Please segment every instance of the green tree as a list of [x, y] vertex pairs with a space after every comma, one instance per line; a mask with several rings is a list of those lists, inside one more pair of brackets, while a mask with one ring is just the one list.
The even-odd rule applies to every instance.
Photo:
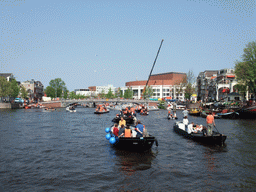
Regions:
[[55, 97], [60, 97], [61, 99], [62, 95], [62, 91], [63, 93], [66, 89], [67, 90], [65, 83], [62, 79], [61, 81], [61, 78], [55, 78], [55, 79], [50, 81], [49, 84], [50, 87], [54, 88], [55, 92]]
[[68, 98], [68, 93], [70, 92], [66, 89], [64, 92], [64, 94], [63, 98], [66, 99]]
[[19, 95], [20, 91], [20, 88], [16, 80], [14, 79], [12, 79], [10, 83], [11, 92], [10, 95], [11, 97], [15, 98]]
[[185, 81], [185, 97], [186, 99], [190, 99], [192, 94], [195, 93], [195, 88], [192, 86], [195, 81], [195, 77], [193, 72], [192, 70], [188, 70], [190, 71], [188, 72], [186, 77], [186, 81], [183, 80], [183, 84]]
[[69, 97], [70, 99], [74, 99], [76, 96], [76, 95], [74, 91], [72, 91], [71, 93], [70, 91]]
[[238, 81], [238, 84], [242, 86], [248, 87], [248, 91], [254, 95], [254, 99], [255, 98], [256, 88], [256, 41], [251, 41], [253, 42], [249, 42], [244, 49], [244, 53], [242, 56], [242, 61], [236, 61], [235, 67], [235, 71], [236, 77]]
[[153, 96], [153, 89], [149, 86], [148, 85], [145, 89], [144, 94], [143, 92], [143, 97], [144, 99], [148, 99]]
[[107, 95], [106, 93], [106, 98], [111, 99], [109, 98], [113, 98], [113, 94], [111, 88], [109, 88]]
[[0, 77], [0, 97], [6, 97], [10, 95], [11, 91], [11, 87], [10, 82], [7, 81], [4, 77]]
[[101, 93], [100, 93], [97, 95], [101, 98], [105, 98], [105, 91], [106, 90], [102, 89]]
[[56, 93], [54, 88], [50, 86], [47, 86], [45, 90], [45, 92], [47, 96], [48, 97], [55, 98]]
[[21, 96], [24, 100], [25, 99], [28, 97], [28, 93], [25, 87], [23, 85], [21, 88]]
[[133, 92], [131, 88], [127, 88], [129, 89], [125, 90], [124, 97], [126, 99], [132, 99], [133, 97]]

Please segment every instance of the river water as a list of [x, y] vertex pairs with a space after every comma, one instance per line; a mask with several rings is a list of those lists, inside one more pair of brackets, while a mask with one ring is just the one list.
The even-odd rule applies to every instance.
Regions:
[[[221, 147], [204, 145], [184, 138], [173, 131], [174, 120], [167, 120], [167, 110], [153, 111], [147, 116], [136, 115], [147, 128], [149, 133], [157, 138], [159, 146], [154, 145], [151, 151], [142, 153], [128, 152], [112, 148], [105, 138], [105, 128], [110, 126], [117, 111], [101, 115], [96, 115], [93, 108], [78, 108], [76, 113], [66, 112], [64, 107], [51, 112], [40, 109], [20, 109], [14, 110], [0, 109], [0, 156], [0, 191], [49, 191], [256, 191], [256, 120], [238, 120], [216, 119], [216, 128], [227, 136], [226, 145]], [[189, 121], [205, 125], [205, 118], [188, 116]], [[180, 110], [177, 114], [180, 120], [183, 117]]]

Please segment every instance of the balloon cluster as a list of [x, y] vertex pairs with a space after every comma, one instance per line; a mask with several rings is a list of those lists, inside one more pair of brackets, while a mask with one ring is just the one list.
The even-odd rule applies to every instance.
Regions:
[[106, 128], [105, 131], [107, 134], [105, 137], [108, 141], [109, 139], [109, 141], [111, 144], [115, 144], [116, 143], [116, 139], [113, 135], [112, 137], [110, 133], [110, 128]]

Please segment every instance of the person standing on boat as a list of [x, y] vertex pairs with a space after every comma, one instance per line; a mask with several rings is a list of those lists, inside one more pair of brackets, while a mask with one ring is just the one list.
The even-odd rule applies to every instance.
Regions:
[[136, 137], [143, 137], [143, 133], [144, 125], [143, 126], [141, 122], [139, 119], [135, 128], [135, 130], [137, 133]]
[[183, 112], [182, 112], [184, 116], [184, 117], [188, 116], [188, 111], [186, 107], [185, 108]]
[[175, 119], [176, 115], [176, 103], [173, 103], [173, 116]]
[[119, 131], [118, 126], [118, 124], [114, 124], [114, 127], [112, 129], [112, 133], [116, 136], [118, 136]]
[[183, 123], [185, 126], [185, 131], [188, 132], [188, 126], [189, 122], [187, 118], [187, 117], [186, 115], [183, 119]]
[[213, 126], [215, 126], [215, 124], [214, 117], [212, 112], [210, 112], [209, 116], [208, 114], [206, 118], [207, 130], [207, 136], [211, 136], [212, 134]]

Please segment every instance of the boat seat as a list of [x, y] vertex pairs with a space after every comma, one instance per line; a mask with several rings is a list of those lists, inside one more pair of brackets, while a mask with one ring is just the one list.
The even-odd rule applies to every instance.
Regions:
[[185, 132], [185, 125], [183, 123], [179, 123], [178, 125], [180, 129], [184, 130]]

